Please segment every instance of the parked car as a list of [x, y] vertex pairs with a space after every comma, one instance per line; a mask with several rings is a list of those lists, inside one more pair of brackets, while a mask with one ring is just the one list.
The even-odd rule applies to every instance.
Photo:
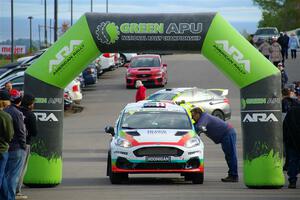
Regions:
[[[76, 78], [68, 84], [68, 85], [64, 90], [64, 96], [68, 101], [69, 102], [71, 101], [78, 104], [81, 102], [82, 98], [82, 94], [80, 88], [80, 83]], [[1, 80], [0, 81], [0, 89], [2, 89], [5, 87], [5, 83], [10, 82], [12, 83], [13, 88], [19, 90], [19, 91], [23, 91], [24, 83], [24, 77], [25, 71], [21, 71], [14, 74], [12, 74]]]
[[276, 27], [260, 27], [262, 28], [258, 28], [253, 37], [253, 41], [258, 47], [264, 40], [268, 40], [272, 38], [276, 38], [276, 40], [279, 36], [279, 33]]
[[106, 127], [105, 131], [113, 136], [110, 142], [107, 161], [107, 174], [112, 184], [119, 184], [128, 179], [128, 173], [178, 173], [185, 177], [186, 180], [190, 180], [195, 184], [202, 184], [204, 179], [204, 145], [200, 138], [196, 133], [193, 127], [191, 119], [183, 107], [170, 103], [141, 101], [137, 103], [130, 103], [122, 110], [114, 128], [110, 126]]
[[136, 54], [138, 53], [119, 53], [120, 57], [119, 55], [119, 66], [121, 67], [125, 65], [126, 63], [130, 62], [133, 57], [138, 55]]
[[104, 72], [110, 71], [113, 70], [119, 66], [118, 61], [118, 54], [112, 53], [104, 53], [100, 55], [96, 60], [97, 65], [99, 65], [103, 71]]
[[231, 110], [229, 101], [227, 97], [228, 93], [228, 89], [202, 89], [195, 87], [191, 88], [173, 88], [163, 89], [156, 92], [150, 95], [147, 99], [150, 100], [154, 100], [158, 101], [163, 100], [168, 100], [179, 103], [188, 103], [196, 106], [200, 106], [207, 112], [223, 120], [229, 120], [231, 117]]
[[84, 80], [84, 84], [87, 85], [96, 84], [97, 82], [97, 69], [95, 64], [93, 63], [91, 63], [91, 65], [90, 63], [82, 73], [82, 76]]
[[145, 86], [153, 85], [154, 86], [165, 86], [167, 83], [168, 78], [167, 69], [167, 64], [164, 64], [161, 59], [160, 55], [150, 54], [146, 54], [144, 55], [140, 55], [133, 57], [130, 63], [125, 65], [127, 67], [127, 71], [125, 79], [126, 81], [126, 86], [127, 88], [134, 87], [137, 80], [141, 80]]

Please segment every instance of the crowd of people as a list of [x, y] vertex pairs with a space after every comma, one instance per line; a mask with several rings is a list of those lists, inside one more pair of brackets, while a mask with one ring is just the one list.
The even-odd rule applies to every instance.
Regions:
[[1, 132], [0, 137], [0, 199], [12, 200], [17, 199], [27, 199], [27, 196], [22, 194], [21, 190], [23, 182], [23, 178], [25, 174], [30, 153], [30, 148], [31, 138], [37, 135], [36, 118], [33, 112], [34, 103], [35, 99], [33, 95], [27, 94], [23, 94], [19, 91], [11, 87], [11, 83], [7, 83], [4, 90], [0, 90], [0, 128]]

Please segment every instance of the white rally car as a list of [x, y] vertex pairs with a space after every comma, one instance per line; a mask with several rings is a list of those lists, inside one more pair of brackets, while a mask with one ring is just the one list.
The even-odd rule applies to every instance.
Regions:
[[204, 145], [200, 138], [196, 133], [193, 127], [191, 119], [184, 108], [173, 103], [146, 101], [139, 101], [141, 102], [128, 104], [122, 111], [115, 124], [115, 128], [109, 126], [105, 128], [106, 132], [111, 134], [112, 138], [109, 149], [107, 163], [107, 173], [112, 184], [117, 184], [127, 180], [129, 173], [179, 173], [185, 177], [185, 180], [190, 180], [195, 184], [202, 184], [204, 177]]

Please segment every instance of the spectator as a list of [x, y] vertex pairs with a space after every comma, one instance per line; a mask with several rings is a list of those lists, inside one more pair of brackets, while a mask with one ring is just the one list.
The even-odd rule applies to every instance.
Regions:
[[286, 85], [288, 81], [288, 77], [286, 71], [285, 71], [282, 63], [280, 61], [277, 66], [281, 73], [281, 89], [285, 88], [285, 84]]
[[34, 96], [33, 96], [29, 94], [25, 94], [22, 99], [21, 106], [19, 109], [23, 114], [25, 118], [24, 117], [24, 121], [27, 131], [26, 143], [27, 145], [26, 152], [26, 156], [22, 171], [19, 182], [16, 189], [16, 197], [20, 199], [27, 199], [27, 196], [22, 194], [21, 192], [21, 188], [23, 183], [23, 179], [27, 169], [28, 160], [30, 155], [30, 150], [31, 138], [36, 136], [37, 132], [36, 117], [32, 111], [34, 107], [34, 100], [35, 100]]
[[286, 57], [287, 60], [288, 56], [288, 48], [289, 38], [285, 32], [284, 35], [281, 31], [280, 36], [277, 40], [278, 44], [279, 43], [281, 47], [282, 59], [283, 64], [284, 62]]
[[145, 100], [146, 96], [146, 89], [143, 85], [143, 83], [139, 80], [137, 80], [136, 83], [137, 92], [136, 93], [136, 102], [143, 100]]
[[20, 177], [25, 157], [26, 143], [26, 130], [25, 125], [23, 120], [24, 118], [23, 114], [17, 109], [21, 102], [21, 93], [16, 90], [11, 90], [11, 100], [12, 104], [5, 108], [4, 111], [11, 115], [13, 121], [14, 133], [15, 133], [12, 140], [9, 145], [9, 155], [5, 171], [6, 180], [6, 186], [2, 188], [5, 189], [2, 193], [6, 199], [15, 199], [16, 192], [16, 188]]
[[264, 40], [262, 44], [258, 47], [258, 50], [268, 59], [269, 59], [271, 52], [270, 53], [271, 46], [267, 40]]
[[288, 188], [296, 189], [297, 177], [297, 175], [299, 171], [300, 165], [300, 107], [292, 107], [288, 112], [284, 120], [283, 125], [283, 138], [285, 146], [287, 151], [286, 152], [288, 156], [288, 171], [287, 171], [289, 183]]
[[192, 115], [192, 119], [196, 122], [195, 126], [195, 130], [199, 133], [201, 133], [201, 131], [205, 132], [207, 136], [217, 144], [221, 143], [222, 149], [224, 153], [227, 164], [229, 168], [228, 175], [226, 178], [221, 179], [222, 182], [238, 182], [237, 158], [236, 147], [236, 133], [233, 127], [222, 120], [207, 113], [202, 111], [202, 108], [196, 107], [191, 110]]
[[295, 92], [299, 99], [300, 93], [300, 81], [296, 81], [295, 84]]
[[281, 47], [279, 43], [276, 40], [276, 38], [272, 38], [272, 44], [270, 50], [271, 54], [270, 55], [270, 59], [276, 67], [278, 64], [278, 63], [282, 61]]
[[5, 90], [0, 90], [0, 199], [4, 199], [3, 195], [2, 197], [2, 192], [8, 189], [2, 189], [2, 183], [7, 181], [6, 180], [5, 173], [5, 169], [8, 158], [8, 152], [9, 144], [12, 138], [14, 133], [12, 119], [10, 115], [3, 111], [10, 103], [10, 97], [9, 93]]
[[12, 89], [12, 83], [10, 82], [6, 82], [5, 84], [5, 88], [10, 94], [10, 92]]
[[297, 48], [299, 48], [300, 47], [298, 38], [297, 37], [295, 33], [291, 33], [291, 36], [289, 40], [289, 47], [291, 50], [291, 57], [292, 59], [296, 59], [296, 54]]
[[291, 108], [292, 107], [296, 106], [300, 106], [300, 103], [295, 95], [295, 93], [289, 88], [283, 88], [282, 91], [282, 114], [283, 112], [285, 117], [285, 115]]

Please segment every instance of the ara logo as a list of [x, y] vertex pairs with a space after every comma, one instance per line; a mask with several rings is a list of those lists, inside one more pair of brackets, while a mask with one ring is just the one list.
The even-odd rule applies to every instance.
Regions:
[[250, 73], [250, 61], [245, 59], [244, 60], [244, 55], [234, 46], [230, 46], [228, 41], [226, 40], [218, 40], [214, 42], [217, 44], [222, 45], [223, 50], [228, 54], [239, 64], [240, 64], [244, 66], [244, 70], [248, 73]]
[[52, 113], [49, 114], [45, 113], [34, 113], [36, 117], [39, 121], [46, 122], [50, 121], [51, 122], [57, 122], [58, 120], [56, 116]]
[[120, 31], [119, 33], [119, 28], [115, 23], [108, 21], [104, 22], [103, 22], [98, 25], [97, 28], [96, 32], [97, 38], [101, 43], [108, 44], [113, 44], [119, 39]]
[[268, 114], [264, 113], [247, 113], [243, 120], [243, 122], [278, 122], [278, 120], [274, 114], [272, 113]]
[[77, 46], [78, 46], [84, 41], [82, 40], [71, 40], [69, 46], [64, 46], [56, 55], [55, 59], [50, 60], [49, 63], [49, 73], [52, 73], [57, 67], [59, 65], [65, 60], [65, 58], [71, 54]]

